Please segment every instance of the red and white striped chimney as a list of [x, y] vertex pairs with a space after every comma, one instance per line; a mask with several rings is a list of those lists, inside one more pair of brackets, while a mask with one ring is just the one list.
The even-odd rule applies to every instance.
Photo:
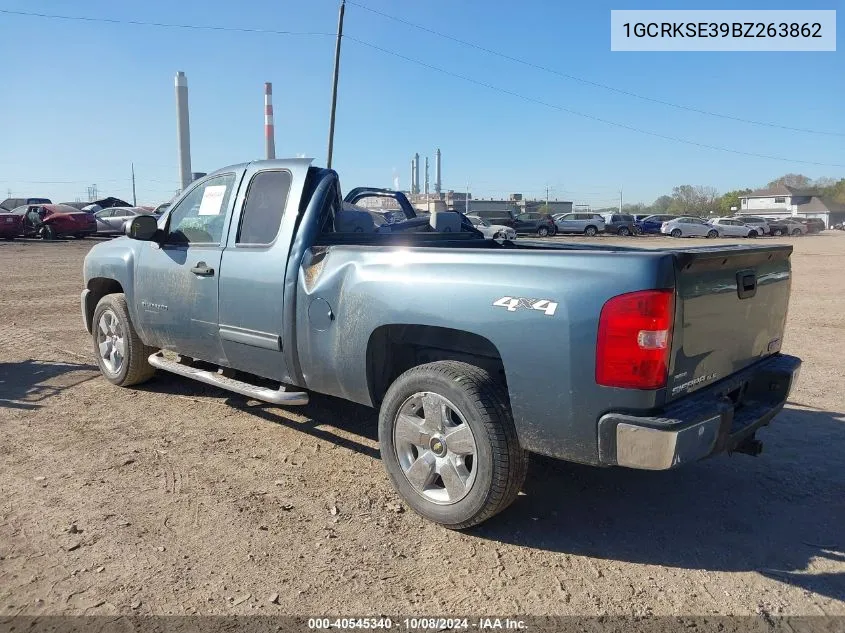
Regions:
[[272, 83], [265, 81], [265, 147], [266, 159], [275, 159], [275, 140], [273, 112], [272, 97]]

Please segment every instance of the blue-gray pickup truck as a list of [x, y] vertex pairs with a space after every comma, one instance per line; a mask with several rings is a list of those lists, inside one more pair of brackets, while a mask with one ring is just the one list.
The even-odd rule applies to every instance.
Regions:
[[312, 391], [378, 408], [381, 457], [395, 489], [415, 512], [455, 530], [478, 524], [512, 503], [522, 485], [530, 452], [597, 466], [666, 470], [722, 452], [759, 453], [761, 444], [754, 434], [782, 409], [798, 374], [801, 360], [780, 353], [791, 286], [790, 245], [724, 245], [650, 250], [588, 242], [486, 240], [460, 212], [416, 213], [401, 192], [359, 188], [342, 197], [338, 174], [301, 159], [255, 162], [227, 167], [191, 184], [160, 218], [139, 215], [126, 226], [126, 235], [94, 246], [85, 260], [81, 310], [103, 375], [116, 386], [138, 385], [159, 369], [283, 406], [306, 405]]

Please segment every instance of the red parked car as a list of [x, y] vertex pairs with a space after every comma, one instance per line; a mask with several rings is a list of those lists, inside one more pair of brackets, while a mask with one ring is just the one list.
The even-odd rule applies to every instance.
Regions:
[[0, 238], [3, 238], [7, 240], [12, 240], [16, 237], [22, 234], [23, 217], [12, 213], [3, 209], [0, 213]]
[[97, 230], [96, 220], [93, 214], [60, 204], [43, 204], [41, 205], [24, 205], [13, 210], [12, 214], [20, 216], [22, 220], [22, 235], [26, 237], [40, 237], [45, 240], [50, 240], [64, 236], [73, 236], [79, 239], [95, 234]]

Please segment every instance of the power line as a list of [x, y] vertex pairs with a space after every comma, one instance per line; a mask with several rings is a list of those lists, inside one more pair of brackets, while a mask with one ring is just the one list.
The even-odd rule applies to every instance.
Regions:
[[315, 35], [326, 36], [334, 36], [334, 33], [324, 32], [312, 32], [286, 31], [270, 29], [187, 24], [154, 22], [135, 20], [128, 20], [97, 17], [60, 15], [0, 9], [0, 13], [22, 16], [78, 21], [145, 26], [199, 30], [206, 30], [264, 34], [279, 35], [296, 35], [311, 36]]
[[636, 93], [567, 73], [497, 51], [400, 18], [358, 3], [352, 0], [348, 0], [349, 4], [383, 17], [425, 32], [528, 67], [581, 83], [638, 99], [700, 114], [753, 125], [804, 133], [820, 135], [845, 136], [845, 132], [827, 131], [795, 127], [774, 123], [754, 120], [706, 110], [690, 106], [675, 103]]
[[642, 134], [708, 149], [752, 157], [801, 164], [841, 168], [845, 165], [802, 160], [778, 156], [755, 153], [719, 146], [711, 145], [647, 130], [553, 104], [456, 73], [384, 48], [357, 38], [347, 35], [348, 40], [359, 44], [453, 77], [474, 84], [533, 103], [581, 117]]
[[[2, 180], [8, 182], [32, 184], [81, 184], [88, 183], [90, 180], [36, 180], [20, 179], [7, 177], [3, 177]], [[99, 179], [98, 182], [102, 183], [123, 182], [128, 179], [121, 178], [117, 179]]]
[[[550, 103], [456, 73], [384, 48], [347, 34], [346, 39], [378, 51], [479, 86], [529, 102], [598, 122], [646, 135], [702, 148], [752, 157], [798, 164], [841, 168], [845, 165], [802, 160], [745, 151], [702, 143], [682, 138], [650, 131], [585, 113]], [[335, 33], [313, 32], [299, 32], [202, 25], [189, 25], [169, 23], [148, 22], [133, 20], [123, 20], [25, 12], [0, 9], [0, 13], [58, 19], [163, 27], [184, 28], [192, 29], [285, 35], [330, 35], [334, 37]], [[467, 42], [468, 45], [477, 46]]]

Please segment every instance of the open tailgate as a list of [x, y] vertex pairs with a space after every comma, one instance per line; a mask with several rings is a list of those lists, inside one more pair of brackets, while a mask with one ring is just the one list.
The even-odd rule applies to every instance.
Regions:
[[677, 300], [667, 394], [669, 400], [678, 398], [733, 374], [761, 359], [780, 351], [787, 313], [791, 281], [790, 256], [793, 248], [788, 245], [756, 246], [738, 245], [675, 251]]

